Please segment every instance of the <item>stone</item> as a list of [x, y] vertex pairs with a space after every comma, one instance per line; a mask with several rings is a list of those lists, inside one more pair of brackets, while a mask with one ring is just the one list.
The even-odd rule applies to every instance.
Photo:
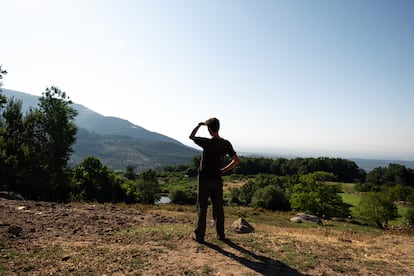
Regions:
[[0, 191], [0, 198], [11, 199], [12, 199], [12, 197], [8, 192], [4, 191]]
[[318, 216], [302, 213], [298, 213], [296, 216], [291, 218], [290, 221], [293, 222], [297, 223], [301, 223], [305, 221], [316, 223], [320, 225], [322, 225], [322, 221]]
[[239, 233], [251, 233], [255, 231], [254, 227], [249, 224], [244, 218], [240, 218], [233, 222], [232, 227], [231, 227], [234, 232]]
[[296, 216], [297, 217], [293, 217], [289, 220], [292, 222], [297, 223], [302, 223], [303, 221], [301, 218]]
[[20, 194], [11, 192], [4, 191], [0, 191], [0, 198], [3, 198], [11, 200], [24, 200], [24, 199]]

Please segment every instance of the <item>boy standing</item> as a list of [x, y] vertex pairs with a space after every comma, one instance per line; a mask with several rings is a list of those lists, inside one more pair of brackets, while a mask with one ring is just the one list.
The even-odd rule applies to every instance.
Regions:
[[[200, 243], [203, 243], [206, 230], [206, 217], [208, 205], [208, 198], [211, 198], [213, 213], [218, 239], [225, 240], [224, 227], [223, 191], [223, 186], [222, 175], [231, 170], [238, 165], [240, 161], [230, 142], [220, 137], [218, 132], [220, 127], [219, 119], [215, 118], [211, 118], [204, 122], [199, 123], [193, 130], [189, 137], [192, 140], [198, 145], [204, 149], [200, 163], [198, 179], [197, 210], [198, 215], [196, 228], [190, 237]], [[196, 135], [199, 128], [205, 124], [212, 138], [198, 137]], [[224, 165], [224, 156], [229, 155], [232, 159], [230, 163]]]

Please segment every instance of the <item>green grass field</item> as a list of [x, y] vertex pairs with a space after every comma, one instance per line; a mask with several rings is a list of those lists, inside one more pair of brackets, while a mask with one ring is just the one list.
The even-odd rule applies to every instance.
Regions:
[[[392, 225], [398, 226], [399, 225], [403, 225], [407, 222], [405, 216], [408, 211], [409, 210], [414, 209], [414, 207], [412, 207], [400, 204], [396, 204], [398, 211], [399, 217], [396, 219], [389, 222], [391, 226]], [[346, 192], [340, 194], [344, 202], [349, 204], [352, 205], [351, 210], [352, 211], [355, 206], [357, 206], [362, 196], [355, 193], [346, 193]], [[345, 184], [348, 185], [350, 184]]]

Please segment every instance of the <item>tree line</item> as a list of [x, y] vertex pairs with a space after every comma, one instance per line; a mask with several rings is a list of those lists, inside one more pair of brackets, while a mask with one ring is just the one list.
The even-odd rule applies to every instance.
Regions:
[[[358, 167], [354, 165], [348, 166], [353, 162], [344, 159], [316, 158], [300, 158], [287, 163], [291, 164], [290, 170], [291, 174], [262, 173], [245, 175], [232, 174], [226, 177], [228, 181], [244, 179], [246, 183], [238, 188], [232, 188], [226, 202], [230, 205], [250, 206], [256, 208], [278, 211], [297, 211], [306, 212], [326, 218], [338, 217], [348, 219], [356, 223], [365, 223], [380, 228], [387, 227], [388, 221], [399, 217], [396, 201], [406, 201], [414, 203], [414, 184], [412, 180], [414, 175], [414, 170], [405, 167], [397, 164], [390, 164], [386, 167], [380, 167], [366, 174], [362, 173], [359, 168], [354, 170], [355, 176], [366, 175], [366, 177], [359, 179], [355, 177], [352, 183], [356, 191], [360, 193], [360, 201], [355, 206], [345, 203], [342, 198], [343, 188], [352, 182], [343, 183], [337, 175], [334, 166], [327, 166], [324, 171], [317, 171], [321, 168], [315, 165], [314, 170], [309, 170], [308, 164], [332, 162], [336, 164], [343, 162], [348, 167]], [[194, 183], [192, 187], [182, 186], [170, 192], [170, 197], [173, 203], [186, 204], [193, 204], [196, 197]], [[164, 176], [184, 174], [193, 177], [200, 157], [195, 157], [192, 166], [186, 166], [166, 167], [166, 172], [160, 174]], [[259, 159], [241, 157], [241, 163], [253, 165], [254, 170], [258, 168], [258, 164], [277, 163], [281, 160]], [[405, 215], [405, 219], [409, 225], [414, 225], [414, 209], [409, 209]], [[293, 163], [299, 166], [294, 168]]]

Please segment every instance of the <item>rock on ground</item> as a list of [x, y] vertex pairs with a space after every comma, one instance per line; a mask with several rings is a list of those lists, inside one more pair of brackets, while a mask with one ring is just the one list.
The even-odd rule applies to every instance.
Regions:
[[244, 218], [240, 218], [233, 222], [231, 229], [235, 232], [238, 233], [251, 233], [255, 231], [254, 227], [249, 224]]

